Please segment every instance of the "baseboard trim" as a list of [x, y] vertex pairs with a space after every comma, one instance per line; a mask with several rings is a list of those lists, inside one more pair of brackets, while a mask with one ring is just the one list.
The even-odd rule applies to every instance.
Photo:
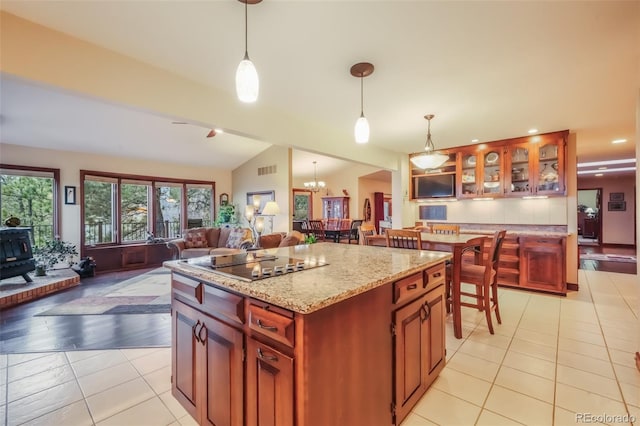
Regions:
[[573, 291], [579, 291], [579, 284], [575, 283], [571, 283], [567, 282], [567, 289]]
[[636, 366], [639, 371], [640, 371], [640, 352], [636, 352], [635, 356]]

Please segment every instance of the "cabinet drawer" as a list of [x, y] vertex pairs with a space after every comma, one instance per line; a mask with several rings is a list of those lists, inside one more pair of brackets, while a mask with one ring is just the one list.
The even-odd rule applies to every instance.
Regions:
[[429, 291], [445, 283], [445, 279], [446, 273], [444, 264], [441, 264], [430, 268], [425, 271], [426, 290]]
[[172, 292], [174, 296], [184, 301], [187, 301], [196, 304], [202, 304], [204, 293], [204, 284], [200, 282], [175, 273], [172, 273]]
[[426, 292], [422, 271], [400, 280], [393, 284], [393, 303], [400, 304], [411, 300]]
[[205, 309], [208, 313], [221, 318], [227, 320], [240, 324], [243, 324], [245, 319], [244, 310], [244, 298], [235, 294], [211, 286], [205, 285], [204, 288], [204, 301], [203, 306], [211, 309]]
[[293, 318], [274, 311], [270, 305], [259, 305], [251, 303], [248, 308], [249, 312], [249, 327], [252, 331], [284, 344], [290, 347], [294, 347], [294, 320]]

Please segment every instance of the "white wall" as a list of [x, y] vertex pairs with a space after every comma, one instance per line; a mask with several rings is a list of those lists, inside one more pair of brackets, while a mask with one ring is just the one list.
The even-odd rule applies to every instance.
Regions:
[[[280, 214], [273, 217], [273, 228], [271, 228], [269, 219], [265, 222], [270, 224], [265, 227], [265, 233], [276, 232], [286, 232], [290, 230], [292, 214], [291, 171], [291, 149], [277, 146], [273, 146], [266, 150], [237, 168], [232, 173], [233, 193], [231, 202], [236, 205], [242, 217], [241, 223], [246, 226], [247, 222], [244, 216], [248, 192], [269, 191], [275, 191], [275, 199], [280, 209]], [[258, 167], [276, 166], [276, 173], [258, 176]]]
[[[216, 182], [216, 213], [219, 200], [218, 195], [223, 192], [231, 193], [231, 172], [202, 167], [197, 167], [131, 159], [124, 157], [117, 157], [62, 151], [31, 148], [0, 143], [1, 162], [5, 164], [25, 166], [55, 168], [60, 169], [60, 183], [61, 191], [66, 185], [80, 187], [80, 170], [87, 170], [170, 178], [212, 181]], [[65, 205], [62, 193], [59, 202], [61, 206], [61, 226], [60, 235], [62, 239], [80, 247], [81, 228], [80, 205]]]

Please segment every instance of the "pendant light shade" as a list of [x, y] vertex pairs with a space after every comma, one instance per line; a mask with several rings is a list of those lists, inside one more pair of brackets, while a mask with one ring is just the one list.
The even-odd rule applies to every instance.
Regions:
[[239, 100], [246, 103], [252, 103], [256, 101], [259, 93], [259, 79], [256, 68], [247, 55], [245, 57], [240, 63], [237, 68], [236, 75], [236, 91]]
[[356, 143], [363, 144], [369, 142], [370, 130], [368, 120], [364, 115], [363, 108], [363, 78], [372, 74], [374, 70], [374, 66], [370, 63], [365, 62], [361, 63], [358, 63], [352, 66], [350, 70], [351, 75], [360, 78], [361, 86], [361, 114], [355, 124], [354, 133]]
[[356, 143], [362, 144], [363, 143], [367, 143], [369, 140], [370, 131], [369, 124], [367, 119], [363, 114], [356, 122], [354, 131]]
[[424, 117], [428, 122], [428, 131], [426, 143], [424, 148], [425, 152], [419, 155], [411, 157], [410, 160], [416, 167], [423, 169], [433, 169], [440, 166], [449, 160], [449, 156], [435, 151], [435, 148], [431, 139], [430, 126], [430, 122], [434, 117], [433, 113]]
[[257, 71], [248, 54], [248, 31], [247, 4], [258, 4], [262, 0], [238, 0], [245, 4], [245, 51], [244, 58], [237, 67], [235, 79], [236, 81], [236, 91], [239, 101], [246, 103], [252, 103], [257, 100], [259, 92], [259, 79]]

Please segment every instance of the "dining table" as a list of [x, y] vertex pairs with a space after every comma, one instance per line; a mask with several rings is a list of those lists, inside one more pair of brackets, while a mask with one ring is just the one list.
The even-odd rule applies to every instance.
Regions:
[[460, 295], [461, 288], [460, 273], [463, 251], [468, 248], [481, 246], [489, 236], [485, 234], [442, 234], [423, 232], [421, 234], [422, 246], [420, 247], [424, 250], [445, 251], [452, 252], [453, 256], [451, 262], [451, 296], [452, 300], [451, 305], [453, 320], [454, 336], [459, 339], [462, 338], [462, 325]]

